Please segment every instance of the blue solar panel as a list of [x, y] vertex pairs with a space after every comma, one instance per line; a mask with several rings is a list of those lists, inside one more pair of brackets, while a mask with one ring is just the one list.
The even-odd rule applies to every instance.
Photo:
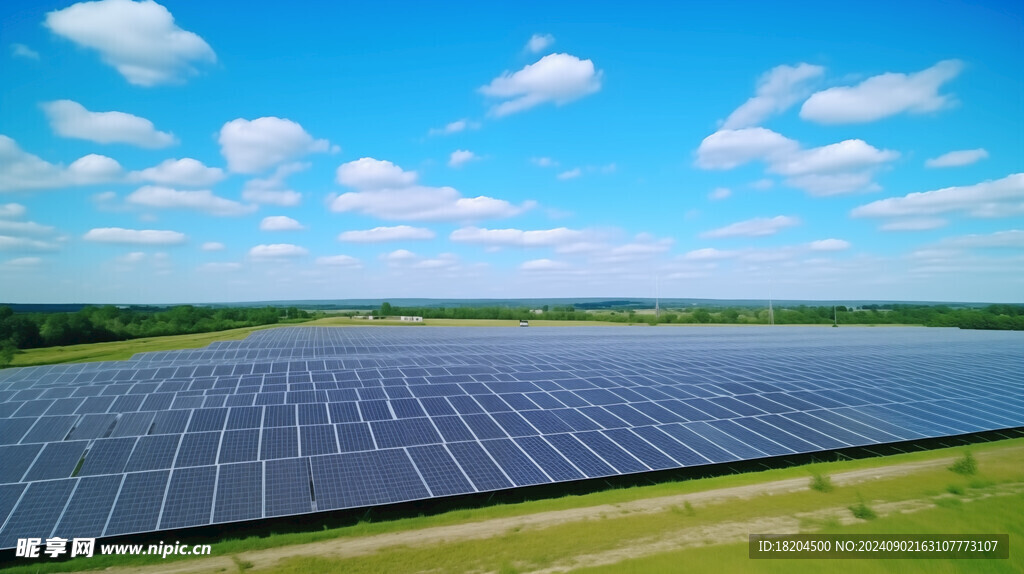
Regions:
[[10, 515], [6, 523], [0, 531], [0, 548], [11, 548], [15, 546], [17, 538], [34, 537], [45, 539], [51, 536], [57, 520], [60, 516], [76, 484], [76, 479], [43, 481], [31, 483], [23, 494], [17, 506]]
[[[1024, 370], [1020, 334], [927, 329], [891, 331], [795, 329], [609, 329], [516, 330], [283, 328], [258, 331], [244, 340], [219, 342], [205, 349], [140, 354], [127, 361], [0, 370], [0, 446], [0, 515], [28, 516], [27, 486], [57, 480], [75, 484], [61, 524], [85, 535], [125, 533], [369, 505], [588, 478], [997, 429], [1024, 425]], [[203, 494], [194, 502], [184, 500], [190, 489]]]

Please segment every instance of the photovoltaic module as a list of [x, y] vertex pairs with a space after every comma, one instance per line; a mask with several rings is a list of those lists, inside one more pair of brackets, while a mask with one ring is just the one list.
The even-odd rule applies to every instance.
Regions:
[[609, 327], [548, 328], [343, 327], [285, 327], [256, 331], [243, 340], [214, 343], [203, 349], [138, 354], [129, 360], [0, 370], [0, 548], [12, 548], [20, 537], [102, 537], [353, 508], [544, 484], [946, 436], [1024, 426], [1024, 333], [919, 328]]

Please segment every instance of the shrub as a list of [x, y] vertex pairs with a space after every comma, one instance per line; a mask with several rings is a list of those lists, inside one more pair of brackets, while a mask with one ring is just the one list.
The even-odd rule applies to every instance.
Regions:
[[967, 476], [976, 474], [978, 469], [977, 461], [969, 450], [964, 455], [964, 456], [954, 462], [948, 469], [955, 473]]

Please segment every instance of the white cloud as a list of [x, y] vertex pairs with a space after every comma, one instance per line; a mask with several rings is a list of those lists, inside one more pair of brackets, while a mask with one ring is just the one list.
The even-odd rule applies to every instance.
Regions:
[[506, 201], [484, 196], [472, 198], [463, 197], [455, 188], [415, 186], [401, 189], [387, 189], [346, 193], [334, 198], [330, 205], [331, 211], [346, 212], [352, 211], [388, 220], [445, 221], [462, 221], [516, 216], [536, 205], [532, 202], [525, 202], [518, 206]]
[[809, 82], [824, 75], [824, 67], [802, 63], [796, 66], [780, 65], [762, 75], [758, 82], [756, 94], [734, 111], [725, 121], [722, 126], [723, 130], [756, 126], [769, 116], [786, 110], [810, 93]]
[[343, 232], [338, 235], [338, 240], [343, 241], [365, 243], [373, 243], [404, 240], [426, 240], [433, 239], [436, 235], [431, 229], [401, 225], [390, 227], [378, 227], [367, 230], [352, 230]]
[[35, 222], [25, 221], [13, 221], [0, 219], [0, 234], [5, 235], [36, 235], [34, 236], [47, 235], [53, 233], [55, 229], [51, 226], [42, 225]]
[[800, 219], [790, 216], [777, 216], [772, 218], [755, 218], [735, 223], [716, 229], [702, 233], [701, 238], [717, 238], [742, 236], [747, 237], [759, 237], [772, 235], [785, 228], [799, 225]]
[[0, 218], [14, 218], [23, 216], [26, 213], [26, 209], [23, 205], [15, 203], [9, 203], [7, 204], [0, 205]]
[[452, 152], [449, 159], [448, 165], [451, 167], [457, 168], [470, 161], [480, 159], [477, 155], [470, 151], [461, 149]]
[[888, 222], [880, 226], [879, 229], [885, 231], [916, 231], [936, 229], [947, 225], [948, 221], [941, 218], [935, 218], [922, 217], [916, 218], [900, 219]]
[[303, 257], [309, 254], [308, 249], [292, 244], [259, 244], [250, 249], [249, 256], [255, 259], [282, 259]]
[[449, 123], [441, 128], [433, 128], [429, 130], [429, 135], [448, 135], [464, 131], [468, 129], [477, 129], [480, 127], [480, 123], [471, 121], [467, 119], [461, 119]]
[[669, 250], [674, 242], [673, 238], [668, 238], [656, 239], [652, 236], [645, 233], [637, 235], [632, 242], [617, 246], [610, 249], [607, 253], [598, 259], [608, 261], [630, 261], [638, 259], [648, 258], [655, 255]]
[[145, 259], [146, 256], [144, 252], [132, 252], [118, 257], [117, 260], [119, 263], [128, 264], [132, 264], [140, 262]]
[[410, 251], [403, 249], [399, 249], [383, 255], [383, 258], [391, 262], [399, 262], [413, 260], [417, 258], [416, 254]]
[[417, 172], [406, 171], [391, 162], [368, 157], [341, 165], [337, 171], [337, 182], [356, 188], [361, 191], [345, 193], [329, 199], [331, 210], [337, 212], [355, 211], [383, 219], [429, 220], [436, 221], [463, 221], [516, 215], [535, 206], [535, 202], [529, 201], [517, 206], [506, 201], [484, 196], [472, 198], [462, 197], [458, 191], [450, 187], [431, 187], [415, 185]]
[[768, 129], [760, 127], [754, 127], [734, 130], [730, 129], [720, 130], [706, 137], [697, 150], [697, 166], [706, 169], [731, 169], [754, 160], [769, 161], [773, 158], [786, 155], [798, 151], [800, 146], [797, 142]]
[[400, 188], [412, 185], [417, 180], [417, 173], [413, 171], [406, 171], [389, 161], [365, 157], [364, 158], [343, 164], [336, 170], [336, 181], [340, 184], [365, 190]]
[[192, 158], [184, 158], [180, 159], [168, 159], [155, 166], [131, 173], [131, 179], [148, 181], [162, 185], [173, 186], [177, 185], [192, 187], [199, 187], [212, 185], [224, 179], [225, 175], [222, 169], [206, 166], [201, 162]]
[[36, 60], [40, 59], [40, 54], [26, 45], [18, 43], [13, 43], [11, 46], [11, 50], [12, 56], [28, 59]]
[[582, 60], [567, 53], [550, 54], [514, 73], [507, 71], [487, 85], [480, 88], [480, 92], [489, 97], [505, 100], [491, 108], [490, 113], [495, 116], [504, 116], [525, 110], [544, 103], [550, 102], [561, 105], [599, 91], [603, 72], [595, 70], [592, 60]]
[[568, 269], [569, 265], [563, 262], [551, 260], [545, 258], [526, 261], [519, 266], [520, 270], [527, 271], [554, 271]]
[[336, 255], [332, 256], [324, 256], [316, 258], [316, 264], [321, 265], [356, 268], [362, 266], [361, 261], [357, 258], [347, 255]]
[[869, 78], [856, 86], [830, 88], [813, 94], [802, 106], [800, 115], [803, 119], [826, 124], [857, 123], [869, 122], [906, 112], [913, 113], [925, 113], [940, 110], [952, 104], [951, 96], [938, 94], [938, 90], [943, 84], [956, 77], [963, 68], [962, 62], [955, 60], [944, 60], [925, 70], [913, 74], [887, 73]]
[[530, 159], [531, 163], [532, 163], [540, 167], [555, 167], [559, 165], [559, 162], [548, 157], [534, 157]]
[[452, 241], [456, 242], [505, 247], [549, 247], [570, 245], [583, 240], [589, 235], [582, 231], [570, 229], [564, 227], [545, 230], [495, 229], [491, 229], [472, 227], [465, 227], [453, 231], [448, 238]]
[[968, 186], [949, 187], [931, 191], [911, 193], [903, 197], [896, 197], [879, 200], [853, 209], [851, 213], [852, 217], [906, 217], [929, 216], [953, 212], [961, 212], [974, 217], [1006, 217], [1024, 214], [1024, 173], [1017, 173], [998, 180], [991, 180]]
[[111, 202], [117, 198], [117, 194], [112, 191], [107, 191], [94, 194], [91, 198], [94, 202], [102, 204]]
[[164, 7], [152, 1], [132, 2], [125, 0], [103, 0], [91, 2], [81, 2], [47, 14], [45, 24], [52, 32], [83, 46], [97, 50], [104, 62], [116, 68], [131, 84], [143, 86], [181, 82], [184, 76], [195, 74], [194, 63], [217, 61], [214, 52], [202, 38], [177, 26], [171, 13]]
[[328, 151], [330, 147], [329, 142], [323, 139], [315, 140], [297, 122], [276, 117], [262, 117], [254, 120], [248, 120], [240, 118], [225, 123], [220, 132], [219, 139], [222, 154], [227, 161], [229, 170], [233, 172], [254, 174], [262, 172], [278, 163], [310, 153]]
[[737, 256], [738, 252], [734, 251], [720, 250], [713, 248], [704, 248], [690, 251], [683, 255], [682, 259], [690, 261], [714, 261], [732, 258]]
[[813, 251], [839, 251], [847, 249], [852, 245], [849, 241], [832, 238], [813, 241], [807, 246]]
[[286, 216], [267, 216], [261, 222], [259, 228], [264, 231], [287, 231], [304, 230], [307, 228], [296, 220]]
[[984, 148], [977, 148], [979, 149], [952, 151], [937, 157], [925, 160], [925, 166], [931, 168], [959, 167], [969, 165], [986, 158], [990, 156]]
[[880, 150], [859, 139], [854, 139], [809, 149], [779, 157], [773, 162], [770, 168], [773, 172], [789, 176], [801, 176], [811, 174], [830, 174], [875, 167], [898, 158], [900, 153], [889, 150]]
[[955, 237], [950, 237], [940, 241], [941, 245], [948, 247], [963, 248], [1012, 248], [1019, 249], [1024, 248], [1024, 230], [1019, 230], [1015, 229], [1011, 230], [1000, 231], [989, 234], [973, 234]]
[[143, 186], [126, 197], [126, 202], [136, 205], [165, 209], [190, 209], [218, 216], [238, 216], [254, 212], [258, 207], [254, 205], [246, 205], [239, 202], [214, 195], [210, 190], [185, 191], [159, 186]]
[[297, 206], [301, 201], [302, 193], [289, 189], [285, 181], [288, 176], [308, 169], [311, 165], [310, 163], [294, 162], [281, 165], [276, 168], [273, 174], [266, 178], [258, 178], [247, 181], [242, 192], [242, 198], [253, 203], [278, 205], [284, 207]]
[[873, 181], [874, 174], [885, 164], [898, 158], [900, 153], [890, 150], [880, 150], [861, 140], [854, 139], [808, 149], [801, 149], [797, 142], [765, 128], [758, 127], [735, 130], [721, 130], [704, 139], [697, 151], [697, 166], [707, 169], [732, 169], [748, 162], [758, 160], [766, 163], [770, 172], [788, 176], [786, 183], [815, 195], [821, 196], [877, 189]]
[[458, 257], [450, 253], [441, 253], [436, 258], [426, 259], [416, 262], [412, 267], [416, 269], [429, 269], [436, 270], [449, 269], [457, 267], [459, 262]]
[[538, 53], [543, 51], [555, 43], [555, 38], [550, 34], [533, 34], [526, 44], [525, 49], [532, 53]]
[[732, 191], [728, 188], [722, 187], [718, 187], [708, 194], [708, 198], [711, 200], [722, 200], [731, 197]]
[[116, 111], [102, 112], [89, 111], [79, 103], [69, 100], [58, 100], [41, 104], [55, 133], [59, 136], [86, 140], [104, 144], [115, 143], [125, 143], [147, 148], [162, 148], [176, 144], [177, 140], [172, 133], [158, 131], [150, 120], [130, 114]]
[[3, 265], [10, 267], [28, 268], [37, 266], [42, 263], [42, 259], [38, 257], [21, 257], [8, 260]]
[[165, 245], [182, 243], [186, 241], [187, 237], [184, 233], [167, 230], [140, 230], [111, 227], [112, 228], [93, 228], [82, 237], [88, 241], [107, 243], [136, 244], [154, 245], [159, 244]]
[[575, 168], [570, 170], [564, 171], [558, 174], [557, 174], [556, 178], [563, 181], [580, 177], [582, 174], [582, 170], [579, 168]]
[[0, 250], [19, 251], [29, 250], [38, 251], [52, 250], [57, 249], [57, 245], [54, 243], [31, 238], [0, 235]]
[[759, 190], [764, 190], [771, 189], [774, 185], [775, 182], [769, 178], [762, 178], [751, 183], [750, 186], [751, 188]]
[[201, 250], [206, 251], [220, 251], [225, 249], [225, 245], [220, 242], [206, 242], [201, 245]]
[[118, 179], [122, 174], [122, 168], [118, 162], [106, 156], [91, 154], [79, 158], [66, 167], [50, 163], [22, 150], [13, 139], [0, 134], [0, 191], [13, 191], [54, 188], [102, 183]]

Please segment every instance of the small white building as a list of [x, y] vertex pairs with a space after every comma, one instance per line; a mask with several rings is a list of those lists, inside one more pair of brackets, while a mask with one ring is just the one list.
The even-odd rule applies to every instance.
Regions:
[[528, 327], [529, 325], [529, 324], [528, 320], [520, 320], [519, 325], [521, 327]]
[[423, 317], [419, 316], [401, 316], [400, 319], [401, 321], [414, 322], [421, 322], [423, 321]]

